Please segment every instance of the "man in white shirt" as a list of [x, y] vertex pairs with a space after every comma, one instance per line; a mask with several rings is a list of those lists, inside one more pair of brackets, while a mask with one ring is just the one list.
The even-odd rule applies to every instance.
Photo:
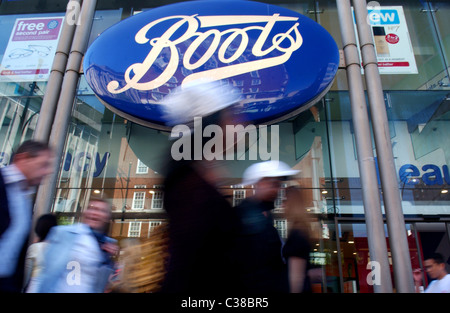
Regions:
[[424, 267], [427, 273], [431, 279], [433, 279], [425, 291], [425, 293], [450, 293], [450, 274], [447, 273], [445, 266], [445, 262], [443, 257], [440, 253], [436, 253], [424, 261]]
[[32, 200], [31, 196], [44, 177], [53, 171], [53, 153], [48, 145], [43, 143], [30, 140], [22, 143], [15, 152], [10, 165], [0, 169], [0, 281], [0, 292], [20, 292], [22, 289], [25, 255], [32, 221]]
[[88, 205], [83, 212], [81, 223], [53, 227], [46, 239], [48, 243], [44, 257], [43, 266], [40, 275], [36, 278], [37, 292], [42, 293], [103, 293], [107, 284], [108, 280], [114, 269], [112, 257], [117, 256], [120, 249], [115, 240], [106, 236], [111, 218], [111, 203], [103, 198], [91, 198]]

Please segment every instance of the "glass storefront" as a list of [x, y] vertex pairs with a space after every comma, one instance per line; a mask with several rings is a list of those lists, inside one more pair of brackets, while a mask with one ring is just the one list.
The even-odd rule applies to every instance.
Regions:
[[[381, 75], [396, 170], [401, 197], [413, 269], [423, 267], [423, 257], [436, 250], [449, 259], [450, 183], [450, 85], [449, 79], [450, 63], [450, 4], [443, 1], [403, 1], [382, 1], [382, 6], [401, 6], [405, 16], [409, 36], [418, 73]], [[370, 258], [364, 221], [364, 208], [346, 74], [344, 69], [340, 69], [330, 91], [311, 109], [279, 123], [280, 141], [279, 159], [302, 172], [297, 185], [309, 192], [312, 201], [309, 210], [320, 222], [322, 237], [313, 248], [311, 259], [314, 268], [311, 272], [315, 292], [374, 292], [366, 279], [370, 271], [366, 266]], [[76, 94], [52, 208], [66, 224], [76, 221], [92, 195], [100, 195], [112, 200], [114, 221], [111, 227], [111, 235], [120, 240], [147, 238], [154, 227], [166, 222], [163, 199], [164, 153], [170, 146], [167, 133], [134, 123], [108, 110], [98, 99], [81, 75]], [[0, 75], [0, 166], [9, 164], [12, 148], [33, 136], [47, 84], [45, 75], [40, 78], [37, 72], [35, 79], [18, 75]], [[11, 56], [11, 31], [18, 20], [64, 16], [65, 6], [57, 1], [48, 1], [44, 8], [39, 0], [1, 1], [0, 8], [0, 72], [15, 70], [3, 66]], [[140, 11], [178, 1], [102, 1], [97, 4], [89, 44], [108, 27]], [[261, 1], [285, 7], [303, 14], [318, 22], [332, 35], [341, 50], [342, 46], [338, 15], [335, 1], [299, 1]], [[221, 188], [232, 204], [236, 204], [253, 193], [253, 189], [244, 189], [239, 186], [243, 171], [254, 161], [228, 161], [229, 178]], [[286, 222], [283, 217], [283, 193], [281, 190], [275, 213], [277, 227], [282, 237], [287, 235]], [[39, 54], [35, 47], [21, 53], [22, 58], [28, 53]], [[424, 277], [424, 286], [428, 285], [428, 278]]]

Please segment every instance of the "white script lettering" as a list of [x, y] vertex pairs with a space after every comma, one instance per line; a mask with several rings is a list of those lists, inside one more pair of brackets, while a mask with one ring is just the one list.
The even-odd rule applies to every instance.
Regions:
[[[256, 57], [264, 57], [275, 50], [279, 52], [276, 56], [269, 57], [207, 70], [190, 74], [183, 80], [182, 85], [194, 80], [205, 78], [216, 80], [223, 79], [257, 70], [271, 67], [285, 63], [291, 56], [303, 44], [303, 39], [298, 29], [299, 23], [295, 23], [287, 32], [272, 35], [270, 47], [263, 49], [275, 24], [279, 22], [296, 22], [298, 17], [286, 17], [276, 14], [270, 16], [192, 16], [180, 15], [161, 18], [146, 25], [135, 34], [135, 41], [139, 44], [149, 44], [152, 48], [142, 63], [135, 63], [129, 66], [124, 74], [125, 86], [120, 87], [117, 80], [109, 82], [107, 88], [110, 93], [117, 94], [124, 92], [129, 89], [144, 90], [152, 90], [165, 84], [175, 73], [180, 62], [180, 57], [177, 45], [190, 39], [195, 38], [185, 52], [182, 61], [184, 67], [189, 70], [194, 70], [205, 64], [217, 51], [218, 60], [226, 65], [237, 60], [247, 48], [249, 43], [249, 31], [261, 31], [250, 52]], [[140, 82], [161, 55], [166, 47], [170, 50], [170, 57], [163, 71], [156, 77], [149, 81]], [[149, 30], [159, 24], [171, 20], [176, 21], [158, 38], [146, 38]], [[237, 25], [245, 23], [265, 23], [264, 27], [256, 25], [240, 28], [232, 28], [222, 31], [215, 29], [210, 29], [204, 32], [199, 32], [199, 28], [229, 25]], [[193, 60], [193, 56], [199, 57], [199, 48], [208, 37], [212, 39], [208, 47], [197, 60]], [[230, 45], [240, 40], [235, 51], [229, 49]], [[186, 31], [178, 36], [181, 29]], [[172, 38], [176, 33], [179, 38]], [[220, 46], [221, 38], [225, 39]]]

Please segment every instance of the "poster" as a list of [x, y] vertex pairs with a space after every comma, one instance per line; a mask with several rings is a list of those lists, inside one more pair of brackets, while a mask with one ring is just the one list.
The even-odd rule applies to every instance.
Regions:
[[[377, 56], [378, 66], [380, 74], [417, 74], [418, 72], [415, 60], [414, 53], [409, 34], [404, 13], [402, 6], [382, 6], [378, 7], [368, 7], [368, 16], [367, 21], [371, 26], [374, 43]], [[357, 34], [356, 23], [354, 24], [356, 34]], [[357, 35], [358, 49], [359, 47], [358, 37]]]
[[45, 17], [41, 18], [17, 18], [12, 31], [2, 60], [0, 64], [0, 81], [4, 82], [43, 81], [48, 80], [55, 53], [62, 27], [63, 17]]

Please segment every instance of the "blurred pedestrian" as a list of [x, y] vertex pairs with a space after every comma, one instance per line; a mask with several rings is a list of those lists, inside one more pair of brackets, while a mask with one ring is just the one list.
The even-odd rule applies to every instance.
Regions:
[[428, 286], [425, 290], [425, 293], [450, 293], [450, 274], [448, 274], [446, 270], [444, 257], [439, 253], [435, 253], [424, 261], [424, 267], [427, 273], [432, 280]]
[[48, 243], [45, 240], [48, 234], [52, 227], [57, 226], [57, 220], [55, 215], [51, 213], [45, 215], [40, 216], [36, 223], [35, 230], [37, 237], [37, 241], [29, 246], [27, 252], [25, 262], [25, 277], [24, 281], [25, 291], [28, 293], [34, 293], [36, 289], [36, 277], [38, 277], [42, 269], [43, 265], [45, 249]]
[[[240, 96], [231, 87], [223, 86], [216, 82], [204, 82], [177, 89], [165, 99], [168, 112], [169, 125], [174, 126], [173, 131], [180, 128], [185, 145], [182, 152], [174, 150], [175, 142], [171, 150], [164, 185], [164, 203], [169, 219], [169, 259], [166, 276], [162, 288], [162, 292], [217, 294], [232, 291], [235, 286], [233, 258], [234, 240], [237, 218], [230, 204], [220, 192], [217, 186], [222, 183], [224, 167], [220, 159], [224, 159], [225, 147], [223, 137], [217, 138], [223, 143], [216, 145], [214, 152], [215, 158], [206, 157], [204, 150], [206, 139], [202, 135], [208, 126], [224, 131], [226, 125], [233, 125], [233, 107], [240, 100]], [[181, 159], [173, 154], [179, 152], [184, 155]]]
[[278, 192], [284, 179], [300, 172], [293, 170], [284, 162], [272, 160], [251, 165], [243, 172], [243, 185], [254, 185], [254, 195], [243, 200], [238, 206], [237, 210], [240, 217], [241, 225], [238, 240], [237, 253], [239, 257], [239, 291], [246, 293], [285, 293], [289, 291], [286, 265], [282, 257], [282, 241], [275, 226], [271, 212], [274, 208], [274, 202], [278, 196]]
[[38, 186], [44, 177], [52, 172], [52, 167], [53, 153], [47, 144], [30, 140], [22, 143], [17, 149], [12, 157], [12, 163], [0, 170], [0, 288], [0, 292], [21, 292], [23, 288], [24, 276], [24, 266], [32, 220], [32, 195], [35, 190], [33, 188]]
[[307, 207], [311, 206], [312, 199], [306, 190], [291, 186], [286, 189], [286, 198], [284, 208], [284, 212], [287, 222], [288, 236], [283, 248], [283, 256], [288, 266], [289, 289], [291, 293], [308, 293], [312, 292], [308, 271], [310, 268], [310, 255], [313, 241], [319, 239], [319, 230], [317, 226], [317, 221], [307, 211]]
[[44, 266], [37, 280], [37, 291], [43, 293], [103, 293], [114, 270], [113, 257], [117, 257], [119, 248], [115, 240], [106, 236], [111, 220], [111, 204], [103, 198], [91, 198], [88, 205], [82, 213], [81, 223], [70, 225], [53, 227], [47, 238], [48, 244], [44, 259]]

